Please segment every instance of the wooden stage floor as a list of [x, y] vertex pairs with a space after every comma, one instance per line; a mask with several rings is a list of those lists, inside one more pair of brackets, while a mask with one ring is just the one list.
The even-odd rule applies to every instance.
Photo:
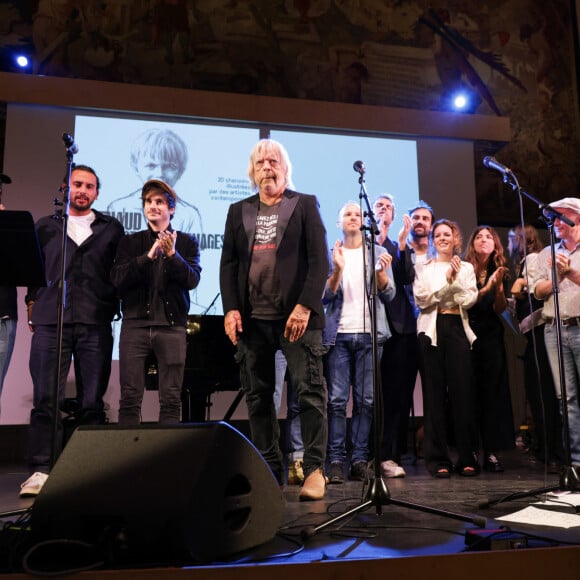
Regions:
[[[75, 578], [192, 578], [281, 579], [372, 578], [379, 576], [405, 578], [430, 577], [497, 580], [501, 578], [548, 578], [551, 573], [559, 579], [580, 578], [580, 514], [574, 514], [573, 508], [563, 505], [561, 511], [570, 513], [571, 527], [543, 524], [552, 521], [553, 512], [544, 508], [536, 524], [508, 523], [495, 519], [528, 507], [541, 497], [528, 497], [487, 506], [491, 501], [516, 493], [559, 485], [559, 475], [546, 473], [545, 466], [516, 449], [502, 456], [506, 471], [501, 474], [482, 473], [479, 477], [466, 478], [455, 475], [446, 480], [429, 477], [422, 460], [404, 465], [408, 475], [403, 479], [384, 479], [389, 497], [382, 505], [374, 505], [320, 529], [331, 518], [358, 506], [367, 499], [367, 485], [357, 481], [328, 487], [324, 501], [299, 502], [299, 487], [287, 486], [284, 491], [284, 523], [272, 540], [246, 553], [238, 554], [220, 562], [131, 562], [118, 567], [112, 564], [93, 571], [69, 576]], [[20, 523], [20, 516], [10, 514], [30, 507], [34, 500], [18, 498], [19, 484], [27, 477], [24, 466], [0, 466], [0, 508], [3, 522], [22, 528], [21, 532], [3, 530], [1, 577], [24, 578], [20, 549], [27, 548], [26, 527]], [[398, 500], [475, 518], [476, 523], [397, 505]], [[50, 563], [59, 569], [79, 567], [87, 563], [75, 561], [58, 562], [58, 550], [48, 550]], [[303, 530], [309, 530], [309, 537], [304, 539]], [[473, 545], [466, 545], [468, 535]]]

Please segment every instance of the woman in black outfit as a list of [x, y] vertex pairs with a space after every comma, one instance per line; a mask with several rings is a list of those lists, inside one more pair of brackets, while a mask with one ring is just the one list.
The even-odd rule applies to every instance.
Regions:
[[478, 425], [484, 454], [484, 470], [497, 473], [503, 472], [504, 468], [498, 456], [498, 450], [514, 448], [515, 443], [514, 428], [504, 341], [503, 326], [500, 316], [507, 306], [504, 288], [504, 280], [508, 270], [502, 244], [496, 231], [488, 226], [478, 226], [470, 236], [465, 260], [473, 265], [477, 282], [478, 294], [477, 302], [468, 312], [470, 325], [477, 337], [473, 345], [473, 357], [477, 394]]

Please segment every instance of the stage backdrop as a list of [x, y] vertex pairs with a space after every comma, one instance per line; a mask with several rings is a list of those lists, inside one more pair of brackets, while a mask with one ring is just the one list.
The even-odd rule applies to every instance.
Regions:
[[[322, 132], [288, 127], [276, 129], [246, 124], [226, 124], [206, 119], [137, 116], [137, 114], [13, 104], [8, 106], [4, 170], [14, 182], [5, 187], [3, 201], [8, 209], [31, 211], [35, 220], [54, 211], [53, 204], [66, 169], [62, 132], [73, 134], [80, 149], [74, 161], [94, 166], [102, 181], [100, 195], [94, 207], [120, 217], [129, 232], [144, 228], [138, 195], [143, 182], [152, 171], [163, 171], [166, 179], [174, 179], [174, 186], [182, 202], [176, 210], [176, 225], [199, 236], [201, 245], [202, 281], [192, 296], [191, 313], [222, 314], [218, 283], [219, 261], [224, 222], [229, 204], [250, 194], [246, 171], [250, 149], [261, 136], [269, 135], [285, 144], [294, 165], [294, 182], [297, 190], [317, 195], [330, 246], [341, 235], [335, 223], [338, 211], [347, 200], [359, 201], [360, 185], [352, 163], [362, 160], [366, 167], [365, 185], [371, 202], [379, 193], [388, 192], [395, 196], [397, 212], [391, 235], [396, 238], [404, 212], [422, 198], [434, 207], [437, 216], [456, 220], [467, 235], [476, 222], [473, 143], [469, 141], [426, 138], [417, 139], [367, 133]], [[24, 305], [25, 289], [19, 289], [19, 325], [14, 356], [5, 382], [0, 424], [27, 424], [32, 401], [32, 386], [28, 370], [30, 338]], [[106, 400], [111, 421], [116, 421], [119, 395], [118, 363], [114, 362]], [[143, 420], [156, 420], [158, 411], [156, 392], [146, 392], [143, 410]], [[231, 401], [232, 393], [214, 395], [211, 418], [220, 419]], [[161, 144], [149, 162], [143, 160], [154, 137], [160, 135], [159, 139], [174, 156], [161, 162]], [[233, 418], [244, 418], [246, 414], [242, 403]], [[422, 414], [419, 400], [416, 413]], [[71, 393], [74, 378], [69, 378]]]

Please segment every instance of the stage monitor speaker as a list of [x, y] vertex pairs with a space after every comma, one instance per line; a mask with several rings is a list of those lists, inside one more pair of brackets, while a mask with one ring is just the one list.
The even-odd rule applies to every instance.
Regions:
[[83, 426], [76, 430], [53, 468], [31, 511], [31, 529], [33, 538], [39, 542], [60, 538], [91, 543], [99, 547], [114, 560], [138, 561], [143, 563], [191, 560], [206, 562], [229, 556], [265, 543], [274, 537], [282, 521], [284, 500], [276, 479], [255, 447], [238, 430], [223, 422], [197, 424], [151, 425], [132, 427], [108, 426]]

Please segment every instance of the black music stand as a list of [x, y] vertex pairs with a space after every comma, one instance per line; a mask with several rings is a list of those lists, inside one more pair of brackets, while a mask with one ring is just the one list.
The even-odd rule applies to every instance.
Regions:
[[44, 264], [31, 212], [6, 210], [0, 212], [0, 261], [2, 265], [0, 279], [0, 284], [4, 286], [27, 286], [42, 287], [46, 285]]

